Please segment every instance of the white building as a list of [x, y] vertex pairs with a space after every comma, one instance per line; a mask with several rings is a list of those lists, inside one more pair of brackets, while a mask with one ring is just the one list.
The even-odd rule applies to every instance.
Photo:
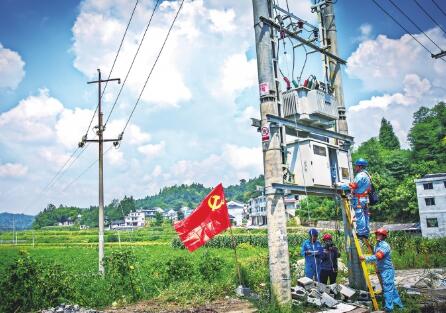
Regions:
[[[248, 202], [247, 209], [248, 217], [249, 215], [248, 222], [248, 226], [259, 226], [266, 225], [267, 223], [266, 201], [266, 197], [263, 195], [256, 198], [251, 198]], [[298, 201], [293, 197], [284, 197], [284, 203], [287, 215], [287, 218], [291, 218], [295, 217], [295, 213]]]
[[125, 224], [126, 226], [137, 227], [143, 227], [145, 224], [146, 216], [144, 212], [142, 211], [137, 211], [135, 212], [130, 212], [125, 218]]
[[188, 207], [183, 207], [179, 209], [181, 210], [184, 215], [184, 218], [188, 217], [193, 211], [193, 210]]
[[242, 226], [243, 222], [243, 218], [245, 210], [245, 206], [244, 204], [237, 201], [229, 201], [228, 203], [227, 201], [228, 212], [230, 216], [231, 224], [235, 226]]
[[170, 211], [165, 212], [164, 217], [169, 220], [172, 221], [177, 221], [178, 219], [178, 215], [176, 211], [172, 209], [168, 210]]
[[248, 202], [247, 209], [249, 218], [248, 221], [248, 225], [256, 226], [260, 226], [265, 225], [267, 224], [266, 201], [266, 200], [265, 196], [260, 196], [255, 198], [251, 198]]
[[426, 174], [423, 178], [415, 180], [417, 193], [421, 230], [423, 237], [441, 237], [446, 236], [446, 173], [440, 173], [436, 174]]

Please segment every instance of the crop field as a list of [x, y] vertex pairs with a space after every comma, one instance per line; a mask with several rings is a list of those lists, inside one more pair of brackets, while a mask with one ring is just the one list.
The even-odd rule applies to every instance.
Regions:
[[[143, 299], [155, 299], [161, 302], [174, 302], [182, 304], [199, 304], [212, 300], [234, 295], [234, 289], [238, 284], [232, 238], [227, 235], [217, 236], [205, 247], [191, 253], [181, 248], [174, 231], [170, 227], [148, 228], [132, 231], [106, 231], [106, 278], [97, 275], [97, 230], [47, 230], [18, 232], [17, 237], [17, 245], [11, 244], [13, 233], [0, 233], [0, 299], [0, 312], [23, 312], [53, 306], [63, 302], [98, 308], [114, 305], [123, 305]], [[261, 300], [269, 298], [267, 238], [265, 230], [236, 230], [237, 252], [241, 270], [243, 284], [249, 287], [260, 296]], [[397, 269], [446, 266], [446, 255], [442, 248], [446, 243], [445, 239], [429, 240], [407, 235], [391, 236], [394, 263]], [[291, 263], [300, 259], [299, 252], [300, 243], [306, 238], [305, 232], [292, 230], [289, 235]], [[293, 266], [291, 275], [294, 283], [298, 277]], [[342, 237], [338, 234], [336, 238], [342, 251]], [[345, 263], [345, 252], [342, 259]]]

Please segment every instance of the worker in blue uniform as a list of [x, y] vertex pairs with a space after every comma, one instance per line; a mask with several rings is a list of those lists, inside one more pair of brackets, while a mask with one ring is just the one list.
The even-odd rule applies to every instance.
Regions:
[[349, 183], [349, 185], [342, 185], [342, 189], [346, 190], [350, 189], [351, 193], [351, 205], [355, 213], [356, 228], [357, 234], [359, 238], [368, 238], [370, 232], [369, 223], [369, 212], [368, 207], [369, 199], [368, 195], [371, 189], [371, 180], [370, 176], [365, 168], [368, 166], [368, 162], [364, 159], [360, 158], [354, 162], [354, 170], [356, 174], [353, 182]]
[[301, 248], [301, 255], [305, 257], [305, 276], [314, 280], [320, 282], [321, 258], [323, 254], [323, 248], [321, 244], [318, 240], [318, 231], [315, 229], [310, 229], [309, 234], [310, 238], [304, 241]]
[[391, 249], [389, 245], [385, 240], [388, 235], [387, 229], [381, 228], [375, 231], [376, 238], [378, 242], [374, 250], [374, 255], [365, 257], [360, 255], [360, 260], [369, 263], [376, 263], [379, 273], [382, 279], [384, 299], [384, 308], [386, 312], [391, 312], [396, 304], [398, 306], [402, 309], [403, 305], [396, 288], [394, 283], [394, 279], [395, 273], [393, 265], [391, 258]]

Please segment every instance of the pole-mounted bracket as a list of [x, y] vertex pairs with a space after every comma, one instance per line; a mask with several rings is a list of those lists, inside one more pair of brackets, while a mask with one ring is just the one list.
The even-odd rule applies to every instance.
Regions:
[[262, 22], [276, 29], [276, 30], [284, 32], [286, 35], [297, 40], [302, 43], [319, 52], [331, 58], [337, 62], [337, 63], [345, 65], [347, 62], [343, 59], [335, 55], [316, 45], [310, 41], [303, 38], [297, 35], [285, 28], [281, 27], [281, 25], [270, 19], [260, 15], [259, 20]]

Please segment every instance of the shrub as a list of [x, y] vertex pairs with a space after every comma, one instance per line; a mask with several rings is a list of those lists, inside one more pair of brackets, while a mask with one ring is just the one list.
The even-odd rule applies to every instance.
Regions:
[[220, 277], [225, 262], [220, 258], [212, 254], [208, 251], [205, 251], [198, 264], [198, 268], [199, 274], [203, 280], [209, 281], [213, 281]]
[[26, 312], [37, 309], [52, 306], [64, 301], [71, 290], [67, 273], [58, 264], [50, 263], [44, 264], [35, 260], [26, 253], [22, 251], [15, 263], [11, 265], [7, 271], [7, 275], [0, 285], [0, 312]]
[[106, 278], [109, 282], [110, 291], [115, 299], [121, 299], [127, 296], [134, 301], [140, 298], [142, 294], [142, 291], [138, 282], [139, 277], [136, 273], [136, 259], [133, 253], [129, 250], [124, 250], [120, 251], [113, 251], [110, 256], [105, 257], [106, 274], [107, 272]]

